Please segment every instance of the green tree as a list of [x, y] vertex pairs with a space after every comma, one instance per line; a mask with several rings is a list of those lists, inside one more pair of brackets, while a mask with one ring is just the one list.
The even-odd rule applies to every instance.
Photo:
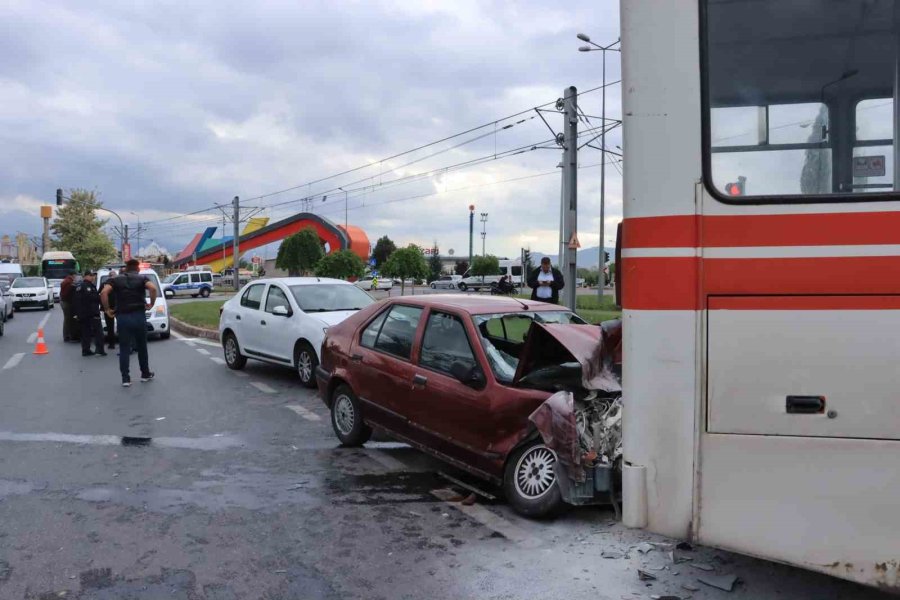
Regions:
[[477, 276], [493, 276], [499, 274], [500, 270], [499, 265], [499, 259], [493, 255], [487, 255], [483, 256], [477, 256], [473, 258], [471, 270], [471, 274]]
[[319, 260], [315, 267], [316, 275], [322, 277], [329, 277], [343, 279], [351, 277], [361, 277], [365, 272], [365, 264], [362, 259], [350, 250], [341, 250], [325, 256]]
[[377, 240], [376, 244], [372, 252], [372, 256], [375, 260], [375, 265], [376, 269], [381, 269], [391, 256], [397, 249], [395, 243], [387, 236], [383, 236]]
[[324, 250], [316, 232], [312, 227], [308, 227], [284, 239], [278, 251], [276, 258], [276, 267], [288, 271], [289, 276], [297, 276], [310, 273], [324, 256]]
[[613, 262], [608, 265], [608, 273], [606, 277], [606, 281], [607, 283], [611, 282], [615, 280], [616, 267], [616, 263]]
[[591, 286], [596, 285], [599, 280], [599, 271], [595, 269], [581, 268], [577, 268], [577, 277], [584, 279], [586, 285]]
[[389, 277], [395, 277], [401, 279], [401, 296], [405, 291], [405, 279], [409, 278], [416, 279], [428, 277], [429, 269], [428, 264], [421, 249], [414, 245], [408, 247], [395, 250], [391, 255], [382, 268], [382, 272]]
[[72, 252], [82, 269], [97, 269], [117, 256], [116, 248], [111, 241], [102, 230], [108, 221], [96, 217], [95, 211], [103, 206], [93, 192], [80, 189], [69, 190], [70, 201], [57, 209], [57, 216], [50, 227], [54, 235], [53, 246], [59, 250]]
[[431, 253], [428, 259], [429, 274], [428, 281], [429, 283], [438, 279], [441, 277], [443, 269], [443, 264], [440, 258], [438, 244], [435, 242], [431, 250]]
[[455, 264], [454, 271], [456, 275], [463, 276], [469, 268], [469, 264], [468, 261], [462, 260], [457, 260]]

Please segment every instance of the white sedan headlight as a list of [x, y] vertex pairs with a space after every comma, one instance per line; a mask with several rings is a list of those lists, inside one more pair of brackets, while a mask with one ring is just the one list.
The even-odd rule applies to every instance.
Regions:
[[157, 317], [165, 317], [166, 315], [166, 307], [161, 305], [154, 308], [153, 313], [156, 318]]

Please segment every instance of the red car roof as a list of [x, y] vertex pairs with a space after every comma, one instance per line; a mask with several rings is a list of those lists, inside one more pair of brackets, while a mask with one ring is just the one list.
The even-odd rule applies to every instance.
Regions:
[[511, 312], [518, 310], [527, 311], [568, 311], [567, 307], [537, 301], [500, 296], [486, 296], [463, 294], [429, 294], [418, 296], [406, 296], [390, 298], [390, 302], [421, 306], [452, 308], [472, 314]]

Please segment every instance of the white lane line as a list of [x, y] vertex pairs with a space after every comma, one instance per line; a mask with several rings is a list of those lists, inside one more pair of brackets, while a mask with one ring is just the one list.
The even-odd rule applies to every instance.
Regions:
[[27, 339], [27, 343], [30, 344], [36, 343], [35, 342], [37, 338], [37, 332], [33, 332]]
[[232, 371], [232, 373], [236, 376], [244, 378], [248, 377], [248, 374], [238, 371]]
[[195, 344], [200, 344], [219, 348], [220, 346], [219, 342], [205, 338], [189, 337], [184, 336], [172, 330], [172, 336], [180, 341], [184, 342], [190, 345]]
[[39, 323], [38, 328], [42, 328], [45, 326], [51, 315], [52, 314], [48, 312]]
[[293, 404], [284, 406], [288, 409], [294, 412], [303, 418], [310, 421], [320, 421], [321, 417], [309, 410], [299, 405]]
[[221, 358], [217, 357], [210, 357], [210, 360], [220, 365], [225, 365], [227, 364], [225, 360]]
[[[68, 434], [52, 432], [44, 433], [21, 433], [0, 431], [0, 442], [42, 442], [110, 446], [128, 445], [121, 435], [100, 435]], [[242, 439], [230, 435], [216, 434], [211, 436], [191, 438], [187, 437], [162, 437], [146, 438], [152, 445], [162, 447], [201, 450], [218, 450], [243, 445]]]
[[405, 464], [382, 450], [371, 450], [367, 449], [365, 454], [384, 467], [389, 471], [408, 471], [409, 467]]
[[25, 354], [23, 353], [16, 353], [10, 357], [4, 366], [3, 370], [11, 369], [18, 365], [20, 361], [21, 361]]
[[261, 382], [251, 381], [249, 384], [260, 391], [265, 393], [272, 394], [277, 393], [277, 390], [271, 387], [266, 384]]
[[514, 524], [505, 518], [494, 513], [483, 506], [476, 504], [466, 506], [459, 502], [449, 502], [451, 498], [458, 497], [457, 493], [448, 489], [437, 489], [431, 491], [432, 495], [446, 502], [450, 506], [462, 512], [480, 523], [486, 527], [499, 533], [511, 541], [526, 547], [537, 547], [541, 545], [541, 540], [531, 535], [524, 529]]
[[209, 356], [211, 354], [209, 351], [202, 348], [196, 348], [196, 351], [201, 354]]

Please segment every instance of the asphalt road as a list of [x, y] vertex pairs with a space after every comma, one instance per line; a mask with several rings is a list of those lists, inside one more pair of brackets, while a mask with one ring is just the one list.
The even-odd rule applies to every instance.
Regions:
[[[448, 468], [401, 444], [375, 441], [363, 449], [342, 449], [336, 444], [325, 407], [286, 370], [250, 363], [243, 373], [228, 371], [214, 342], [174, 338], [149, 344], [155, 381], [121, 388], [115, 356], [81, 358], [78, 345], [61, 342], [61, 310], [17, 313], [0, 342], [0, 599], [150, 600], [435, 599], [452, 598], [645, 599], [657, 594], [697, 598], [796, 599], [883, 598], [879, 593], [824, 576], [706, 548], [687, 553], [692, 563], [671, 564], [665, 546], [640, 545], [645, 542], [664, 544], [674, 541], [621, 527], [608, 507], [577, 508], [549, 523], [518, 519], [501, 501], [464, 506], [450, 498], [459, 491], [435, 473]], [[697, 563], [710, 565], [716, 574], [735, 574], [744, 581], [731, 594], [699, 583]], [[34, 333], [44, 318], [48, 356], [33, 355]], [[639, 581], [639, 567], [658, 579]]]

